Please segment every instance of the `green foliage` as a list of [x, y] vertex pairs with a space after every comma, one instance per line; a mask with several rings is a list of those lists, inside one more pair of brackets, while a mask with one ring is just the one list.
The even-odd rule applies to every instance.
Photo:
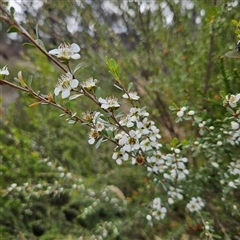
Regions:
[[[240, 19], [239, 12], [227, 0], [218, 5], [203, 1], [192, 1], [192, 8], [177, 2], [155, 0], [156, 7], [150, 10], [136, 1], [127, 1], [125, 8], [119, 0], [111, 2], [119, 11], [104, 10], [102, 2], [95, 0], [91, 4], [87, 1], [69, 3], [65, 1], [43, 1], [39, 9], [34, 9], [34, 0], [21, 5], [28, 17], [27, 28], [35, 37], [37, 43], [48, 50], [56, 47], [62, 42], [75, 42], [81, 45], [82, 63], [71, 67], [76, 78], [81, 82], [91, 75], [100, 80], [100, 86], [105, 89], [104, 94], [119, 95], [123, 81], [129, 91], [135, 86], [142, 96], [142, 105], [147, 105], [153, 118], [162, 128], [164, 137], [163, 142], [170, 142], [162, 149], [168, 153], [173, 148], [179, 148], [190, 158], [189, 165], [193, 169], [185, 187], [186, 198], [190, 198], [193, 190], [198, 195], [204, 194], [207, 200], [212, 203], [208, 207], [209, 212], [217, 212], [219, 216], [214, 216], [214, 220], [221, 219], [220, 225], [217, 221], [210, 222], [216, 227], [214, 237], [229, 239], [238, 235], [239, 208], [233, 209], [240, 196], [238, 189], [233, 190], [229, 187], [219, 188], [219, 183], [223, 177], [219, 168], [227, 172], [227, 164], [239, 153], [239, 148], [227, 144], [223, 149], [216, 144], [220, 134], [216, 131], [209, 131], [210, 126], [220, 127], [220, 118], [226, 112], [222, 105], [222, 100], [228, 93], [235, 94], [240, 92], [240, 72], [238, 59], [224, 58], [225, 52], [235, 51], [234, 29], [229, 29], [231, 18]], [[201, 219], [186, 213], [182, 202], [176, 203], [170, 214], [174, 217], [173, 221], [166, 220], [151, 227], [146, 221], [146, 213], [141, 207], [148, 207], [149, 200], [165, 193], [153, 186], [154, 175], [146, 176], [146, 172], [140, 165], [135, 168], [127, 165], [117, 167], [111, 156], [113, 145], [100, 139], [95, 148], [101, 144], [101, 149], [96, 149], [87, 143], [87, 128], [75, 122], [74, 118], [69, 119], [57, 109], [36, 102], [28, 95], [24, 93], [17, 100], [1, 120], [0, 173], [1, 188], [0, 229], [3, 239], [14, 239], [18, 236], [28, 239], [76, 239], [81, 236], [103, 235], [103, 229], [109, 229], [107, 239], [153, 239], [159, 237], [166, 239], [179, 239], [192, 234], [201, 238]], [[37, 92], [44, 94], [52, 93], [61, 72], [51, 64], [45, 56], [34, 48], [28, 48], [32, 44], [24, 43], [21, 68], [23, 75], [19, 80], [23, 87], [30, 86]], [[71, 100], [78, 98], [76, 102], [57, 99], [65, 108], [74, 109], [79, 113], [87, 109], [95, 109], [93, 104], [77, 95], [71, 95]], [[181, 117], [176, 119], [182, 124], [176, 126], [170, 112], [176, 113], [188, 104], [199, 111], [199, 116], [186, 116], [183, 123]], [[208, 143], [204, 152], [197, 147], [191, 152], [187, 149], [194, 143], [193, 139], [198, 139], [200, 144]], [[206, 121], [206, 128], [196, 132], [200, 120]], [[226, 116], [226, 127], [229, 122], [229, 115], [235, 112], [229, 107]], [[163, 188], [169, 185], [162, 175], [162, 180], [158, 184]], [[173, 14], [171, 22], [166, 18], [166, 9]], [[99, 98], [102, 92], [99, 86], [94, 94]], [[18, 32], [17, 27], [11, 27], [7, 33]], [[223, 203], [219, 204], [218, 194], [222, 191]], [[231, 236], [221, 230], [221, 221]], [[19, 67], [16, 63], [16, 68], [11, 71], [16, 77]], [[217, 168], [213, 165], [220, 158], [221, 165]], [[119, 26], [124, 26], [125, 32], [117, 31]], [[76, 30], [71, 30], [72, 20], [76, 25]], [[239, 22], [232, 20], [234, 26], [239, 27]], [[119, 84], [112, 87], [113, 79]], [[212, 218], [205, 212], [203, 217]], [[11, 10], [12, 19], [15, 11]], [[121, 112], [115, 118], [120, 118]], [[126, 103], [125, 108], [130, 108]], [[239, 34], [238, 28], [235, 33]]]

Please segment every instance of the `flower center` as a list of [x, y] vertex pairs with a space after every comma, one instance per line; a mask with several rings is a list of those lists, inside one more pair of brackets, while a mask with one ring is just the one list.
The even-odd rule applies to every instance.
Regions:
[[60, 84], [63, 89], [68, 89], [70, 85], [70, 80], [68, 79], [65, 80], [61, 82], [63, 83]]
[[130, 137], [128, 141], [130, 145], [134, 145], [136, 143], [136, 139], [132, 137]]

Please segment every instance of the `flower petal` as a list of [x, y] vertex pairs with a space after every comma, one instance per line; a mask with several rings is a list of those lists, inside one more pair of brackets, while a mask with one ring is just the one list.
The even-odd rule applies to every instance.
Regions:
[[95, 141], [95, 139], [94, 138], [90, 138], [88, 141], [88, 143], [92, 145]]
[[57, 97], [58, 96], [61, 90], [61, 88], [57, 87], [54, 89], [54, 93]]
[[102, 104], [106, 103], [106, 100], [101, 97], [97, 100]]
[[48, 53], [52, 55], [57, 55], [61, 52], [60, 51], [59, 49], [52, 49], [54, 50], [50, 50]]
[[62, 91], [62, 97], [63, 99], [68, 97], [70, 94], [70, 90], [68, 89], [64, 89], [66, 90]]
[[76, 54], [74, 54], [70, 57], [75, 60], [79, 59], [80, 58], [80, 54], [74, 53]]
[[79, 82], [77, 79], [73, 79], [70, 83], [71, 88], [76, 88], [78, 86]]
[[76, 53], [80, 51], [80, 48], [78, 44], [74, 43], [71, 44], [71, 49], [72, 49], [74, 53]]

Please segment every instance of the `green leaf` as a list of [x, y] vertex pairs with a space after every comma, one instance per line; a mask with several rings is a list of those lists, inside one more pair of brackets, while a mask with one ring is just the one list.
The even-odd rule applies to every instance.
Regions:
[[45, 46], [42, 40], [38, 39], [35, 40], [37, 44], [41, 46], [44, 50], [46, 50]]
[[186, 139], [185, 139], [181, 141], [181, 144], [185, 146], [189, 144], [188, 140]]
[[29, 75], [28, 78], [28, 86], [31, 88], [33, 77], [33, 75]]
[[123, 112], [119, 112], [115, 118], [119, 118], [125, 115], [125, 113]]
[[179, 108], [175, 108], [177, 107], [171, 105], [170, 107], [169, 105], [169, 110], [174, 111], [178, 109]]
[[96, 144], [95, 147], [96, 149], [99, 148], [103, 140], [103, 138], [100, 138]]
[[7, 33], [10, 33], [19, 32], [19, 29], [15, 26], [11, 26], [7, 31]]
[[239, 21], [235, 20], [230, 21], [233, 22], [231, 23], [237, 27], [238, 25], [238, 22]]
[[213, 237], [217, 239], [222, 239], [222, 236], [214, 234]]
[[220, 91], [220, 96], [224, 99], [225, 99], [226, 93], [224, 91]]
[[68, 119], [68, 124], [75, 124], [77, 122], [74, 120], [70, 119], [69, 121]]
[[65, 107], [68, 109], [70, 109], [71, 103], [67, 101], [66, 103], [65, 101]]
[[101, 88], [99, 87], [98, 86], [95, 93], [97, 98], [97, 99], [101, 97]]
[[240, 52], [239, 52], [235, 50], [228, 52], [224, 55], [227, 57], [232, 58], [240, 58]]
[[174, 147], [176, 147], [178, 143], [178, 139], [177, 138], [173, 138], [171, 142], [171, 146]]
[[17, 81], [15, 82], [20, 83], [19, 79], [16, 77], [14, 77], [14, 81]]
[[69, 100], [73, 100], [85, 94], [74, 94], [76, 95], [71, 95], [69, 98]]
[[236, 30], [235, 31], [236, 34], [240, 34], [240, 29], [238, 29]]
[[114, 138], [113, 132], [109, 130], [106, 131], [108, 137], [110, 138]]
[[82, 66], [80, 62], [74, 69], [73, 73], [77, 72]]
[[109, 61], [109, 65], [110, 69], [116, 69], [117, 66], [115, 60], [111, 58]]
[[36, 46], [31, 43], [23, 43], [23, 46], [28, 47], [34, 47]]
[[124, 90], [119, 86], [115, 84], [114, 85], [114, 86], [122, 91]]
[[132, 89], [133, 83], [134, 82], [130, 82], [128, 85], [128, 86], [127, 90], [130, 91], [131, 87]]
[[39, 38], [39, 33], [38, 24], [36, 24], [36, 33], [37, 41]]
[[181, 107], [185, 106], [187, 103], [187, 101], [185, 100], [181, 102]]

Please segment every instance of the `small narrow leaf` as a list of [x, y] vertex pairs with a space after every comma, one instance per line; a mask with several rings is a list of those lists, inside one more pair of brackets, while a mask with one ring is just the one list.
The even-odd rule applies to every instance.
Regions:
[[28, 86], [27, 85], [24, 80], [22, 76], [22, 72], [20, 70], [18, 73], [18, 79], [22, 86], [24, 87]]
[[70, 120], [72, 119], [68, 120], [68, 124], [75, 124], [77, 122], [74, 120]]
[[101, 88], [99, 87], [98, 86], [95, 93], [97, 98], [98, 100], [101, 96]]
[[103, 140], [103, 138], [100, 138], [96, 144], [95, 147], [97, 150], [99, 148]]
[[128, 86], [127, 90], [130, 91], [133, 85], [133, 82], [130, 82], [128, 85]]
[[82, 66], [80, 62], [74, 69], [73, 73], [77, 72]]
[[224, 55], [227, 57], [232, 58], [240, 58], [240, 52], [239, 52], [235, 50], [228, 52]]
[[19, 29], [15, 26], [11, 26], [7, 31], [7, 33], [10, 33], [19, 32]]
[[237, 34], [240, 34], [240, 29], [238, 29], [234, 32]]
[[28, 47], [36, 47], [31, 43], [23, 43], [23, 46]]
[[44, 43], [41, 41], [43, 40], [37, 39], [35, 40], [37, 44], [41, 46], [41, 49], [42, 47], [45, 51], [46, 49]]
[[29, 75], [28, 80], [28, 86], [31, 88], [33, 77], [33, 75]]
[[235, 20], [230, 21], [233, 22], [231, 23], [237, 27], [238, 25], [238, 22], [239, 21]]
[[178, 139], [177, 138], [173, 138], [171, 142], [171, 146], [174, 147], [176, 147], [178, 143]]
[[39, 38], [39, 33], [38, 24], [36, 24], [36, 33], [37, 41]]
[[14, 80], [18, 83], [20, 83], [18, 78], [16, 77], [14, 77]]
[[125, 115], [125, 113], [123, 112], [119, 112], [115, 118], [119, 118]]
[[174, 111], [177, 109], [177, 108], [171, 105], [170, 107], [169, 105], [169, 110]]
[[30, 104], [29, 107], [32, 107], [41, 103], [42, 102], [37, 102]]
[[71, 95], [69, 98], [69, 100], [73, 100], [83, 95], [84, 94], [74, 94], [76, 95]]
[[224, 91], [220, 91], [220, 96], [224, 99], [225, 99], [226, 93]]
[[71, 102], [66, 102], [65, 105], [67, 109], [70, 109], [71, 104], [69, 103]]
[[109, 61], [109, 66], [111, 69], [115, 69], [116, 68], [116, 64], [115, 60], [111, 58]]
[[115, 84], [114, 85], [114, 86], [122, 91], [124, 90], [119, 86]]

